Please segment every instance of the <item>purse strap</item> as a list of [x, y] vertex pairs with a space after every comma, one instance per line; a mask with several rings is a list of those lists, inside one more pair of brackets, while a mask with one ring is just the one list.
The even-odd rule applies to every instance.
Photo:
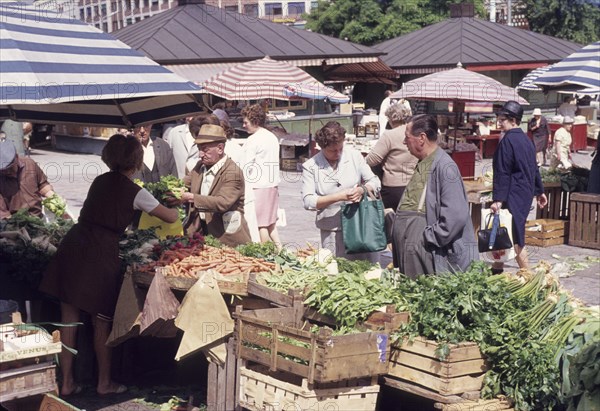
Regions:
[[490, 233], [489, 248], [490, 250], [493, 249], [497, 235], [500, 224], [499, 214], [498, 213], [494, 213], [492, 228]]

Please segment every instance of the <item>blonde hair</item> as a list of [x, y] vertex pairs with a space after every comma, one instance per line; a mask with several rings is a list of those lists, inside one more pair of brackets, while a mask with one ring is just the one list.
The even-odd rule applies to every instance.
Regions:
[[392, 105], [386, 110], [385, 114], [388, 119], [389, 123], [400, 124], [406, 124], [411, 116], [412, 115], [411, 110], [403, 104], [397, 103]]

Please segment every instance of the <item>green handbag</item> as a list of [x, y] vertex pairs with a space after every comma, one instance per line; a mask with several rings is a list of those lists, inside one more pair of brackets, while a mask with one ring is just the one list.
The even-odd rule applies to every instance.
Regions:
[[386, 248], [387, 244], [385, 231], [384, 212], [384, 206], [382, 200], [378, 199], [374, 200], [368, 200], [366, 187], [362, 186], [364, 190], [364, 195], [360, 202], [346, 204], [341, 207], [342, 233], [346, 254], [373, 252], [380, 251]]

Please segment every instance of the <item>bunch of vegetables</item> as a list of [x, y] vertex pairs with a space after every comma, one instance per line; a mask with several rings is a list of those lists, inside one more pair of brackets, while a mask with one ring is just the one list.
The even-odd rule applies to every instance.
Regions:
[[319, 313], [333, 317], [338, 325], [351, 328], [355, 326], [357, 322], [363, 321], [372, 313], [382, 307], [393, 304], [398, 308], [406, 305], [403, 297], [394, 290], [377, 280], [367, 280], [363, 275], [343, 272], [337, 275], [323, 277], [314, 283], [308, 292], [305, 304], [315, 308]]
[[[162, 176], [158, 182], [154, 183], [143, 183], [140, 179], [135, 179], [134, 182], [140, 186], [146, 188], [161, 204], [166, 205], [168, 204], [168, 199], [173, 198], [180, 199], [185, 189], [185, 185], [184, 181], [172, 175]], [[182, 221], [185, 217], [185, 212], [182, 207], [178, 207], [179, 217]]]
[[55, 192], [53, 195], [42, 200], [42, 205], [48, 210], [53, 213], [56, 217], [60, 218], [66, 213], [67, 205], [65, 200], [57, 194]]
[[57, 247], [73, 224], [72, 220], [57, 220], [51, 223], [46, 223], [40, 218], [30, 215], [26, 209], [22, 209], [6, 220], [0, 221], [0, 261], [2, 261], [2, 269], [10, 275], [12, 279], [26, 284], [32, 288], [36, 289], [50, 260], [55, 253]]

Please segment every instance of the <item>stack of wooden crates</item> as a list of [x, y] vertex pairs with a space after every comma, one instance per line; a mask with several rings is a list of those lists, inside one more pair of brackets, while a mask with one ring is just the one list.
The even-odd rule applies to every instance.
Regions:
[[296, 300], [292, 307], [273, 308], [243, 311], [239, 308], [235, 315], [235, 327], [236, 355], [244, 363], [240, 368], [239, 395], [239, 405], [253, 411], [266, 410], [279, 411], [295, 409], [319, 409], [360, 410], [367, 411], [376, 409], [379, 391], [378, 376], [387, 373], [390, 348], [389, 331], [370, 331], [347, 335], [334, 336], [329, 328], [321, 328], [318, 333], [311, 332], [310, 310]]
[[21, 323], [20, 314], [13, 314], [13, 323], [0, 325], [0, 331], [2, 335], [0, 342], [0, 402], [4, 403], [8, 401], [56, 391], [56, 378], [54, 360], [54, 355], [61, 352], [60, 332], [56, 331], [51, 335], [42, 329], [29, 327]]

